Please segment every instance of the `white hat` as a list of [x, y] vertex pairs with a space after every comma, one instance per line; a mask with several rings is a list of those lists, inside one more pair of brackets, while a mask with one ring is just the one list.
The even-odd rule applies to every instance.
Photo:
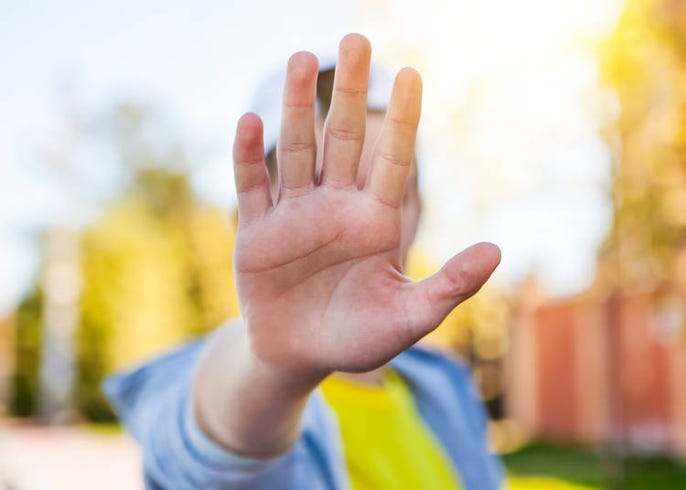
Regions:
[[[252, 101], [250, 110], [260, 116], [263, 122], [265, 151], [268, 152], [275, 147], [280, 130], [283, 93], [286, 75], [286, 69], [282, 68], [265, 79], [260, 83]], [[383, 67], [375, 63], [371, 63], [370, 70], [370, 76], [367, 99], [367, 105], [369, 109], [385, 110], [389, 103], [393, 81], [391, 74]], [[320, 56], [319, 72], [335, 68], [336, 56]]]

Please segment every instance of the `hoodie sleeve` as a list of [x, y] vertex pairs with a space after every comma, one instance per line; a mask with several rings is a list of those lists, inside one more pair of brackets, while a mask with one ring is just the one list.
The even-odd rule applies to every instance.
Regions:
[[103, 388], [126, 428], [142, 447], [145, 484], [147, 489], [221, 489], [244, 490], [313, 488], [330, 489], [347, 488], [339, 451], [338, 434], [335, 425], [320, 395], [315, 393], [309, 401], [304, 414], [302, 435], [289, 451], [273, 459], [249, 459], [232, 454], [209, 438], [197, 425], [190, 408], [189, 396], [193, 371], [203, 345], [202, 340], [188, 345], [130, 371], [112, 376], [105, 380]]

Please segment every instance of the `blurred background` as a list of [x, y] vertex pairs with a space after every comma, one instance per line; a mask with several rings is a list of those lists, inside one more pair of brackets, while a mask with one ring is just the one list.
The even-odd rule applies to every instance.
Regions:
[[686, 488], [686, 105], [686, 0], [451, 0], [352, 0], [337, 3], [308, 0], [237, 2], [110, 1], [0, 2], [0, 489], [142, 488], [139, 450], [121, 430], [98, 385], [109, 372], [135, 364], [200, 335], [239, 314], [232, 279], [235, 198], [229, 152], [236, 120], [248, 108], [256, 84], [299, 49], [331, 57], [342, 34], [356, 30], [370, 37], [376, 59], [394, 70], [408, 64], [420, 69], [425, 83], [419, 154], [425, 215], [408, 273], [417, 279], [428, 275], [455, 252], [476, 241], [491, 240], [502, 247], [503, 262], [486, 289], [452, 314], [429, 339], [454, 350], [470, 363], [490, 413], [492, 447], [504, 456], [512, 489]]

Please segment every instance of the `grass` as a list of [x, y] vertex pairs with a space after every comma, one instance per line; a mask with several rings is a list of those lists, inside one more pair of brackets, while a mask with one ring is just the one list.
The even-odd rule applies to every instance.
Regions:
[[101, 435], [120, 435], [125, 431], [119, 422], [83, 422], [85, 423], [78, 424], [77, 427], [89, 433]]
[[686, 464], [662, 457], [614, 457], [589, 448], [544, 444], [532, 444], [503, 457], [509, 475], [510, 489], [515, 490], [536, 490], [540, 489], [561, 490], [581, 490], [600, 489], [623, 490], [669, 490], [686, 489]]

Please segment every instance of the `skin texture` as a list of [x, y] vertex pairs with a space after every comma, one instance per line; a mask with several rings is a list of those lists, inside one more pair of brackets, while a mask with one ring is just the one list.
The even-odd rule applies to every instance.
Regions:
[[414, 185], [406, 189], [413, 168], [415, 139], [421, 110], [421, 80], [417, 72], [409, 67], [398, 72], [385, 118], [367, 115], [366, 98], [371, 48], [365, 37], [352, 33], [341, 40], [331, 107], [321, 137], [316, 135], [315, 96], [317, 61], [311, 53], [299, 52], [289, 59], [284, 97], [282, 125], [277, 151], [280, 181], [271, 185], [264, 162], [261, 120], [254, 114], [245, 114], [239, 122], [234, 145], [234, 169], [238, 194], [239, 220], [234, 266], [243, 326], [220, 332], [209, 343], [199, 363], [193, 383], [193, 410], [201, 428], [216, 441], [238, 454], [264, 458], [285, 451], [299, 436], [301, 412], [311, 391], [331, 372], [363, 373], [379, 368], [434, 329], [454, 307], [475, 293], [488, 278], [500, 261], [500, 252], [493, 244], [478, 244], [451, 258], [436, 275], [415, 284], [402, 274], [402, 265], [415, 233], [419, 214], [419, 202]]

